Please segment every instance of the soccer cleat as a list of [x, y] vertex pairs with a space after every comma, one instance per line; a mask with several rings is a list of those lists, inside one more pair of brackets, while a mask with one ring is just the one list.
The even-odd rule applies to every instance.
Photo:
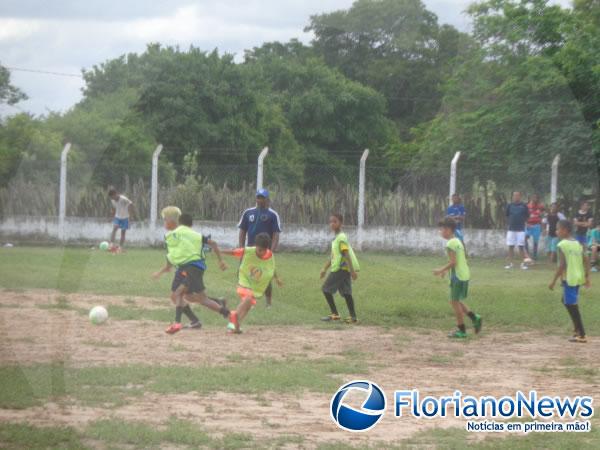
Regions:
[[600, 270], [595, 266], [591, 268], [591, 272], [592, 272], [596, 273]]
[[202, 323], [198, 321], [197, 322], [191, 323], [185, 326], [184, 328], [187, 329], [201, 329], [202, 327]]
[[182, 329], [182, 327], [181, 323], [174, 323], [172, 324], [164, 331], [168, 334], [174, 334], [178, 332]]
[[321, 321], [328, 322], [334, 321], [338, 321], [340, 320], [340, 316], [336, 314], [331, 314], [322, 318], [321, 317]]
[[448, 336], [450, 338], [459, 339], [463, 339], [467, 338], [467, 334], [458, 329], [449, 333]]
[[231, 311], [230, 313], [229, 320], [231, 324], [233, 324], [235, 332], [239, 332], [240, 331], [240, 327], [238, 319], [237, 311]]
[[521, 262], [520, 268], [523, 270], [528, 270], [529, 268], [525, 262], [523, 262], [522, 264]]
[[473, 322], [474, 329], [476, 334], [477, 334], [481, 331], [482, 325], [482, 319], [480, 315], [479, 314], [475, 314], [475, 317], [472, 322]]
[[575, 343], [587, 343], [587, 340], [585, 336], [574, 336], [568, 340], [570, 341], [568, 342]]
[[357, 318], [349, 317], [343, 320], [347, 324], [358, 324], [359, 322], [359, 320]]
[[510, 264], [508, 264], [504, 267], [507, 271], [508, 270], [513, 268], [513, 263], [508, 263]]
[[227, 326], [227, 333], [230, 334], [242, 334], [242, 330], [240, 327], [237, 331], [234, 324], [230, 322]]

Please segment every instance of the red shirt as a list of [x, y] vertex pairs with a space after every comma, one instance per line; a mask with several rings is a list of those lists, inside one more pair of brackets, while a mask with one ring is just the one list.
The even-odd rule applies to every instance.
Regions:
[[544, 203], [539, 203], [535, 204], [532, 202], [528, 203], [529, 217], [527, 223], [529, 225], [534, 225], [541, 224], [542, 220], [542, 216], [544, 211]]

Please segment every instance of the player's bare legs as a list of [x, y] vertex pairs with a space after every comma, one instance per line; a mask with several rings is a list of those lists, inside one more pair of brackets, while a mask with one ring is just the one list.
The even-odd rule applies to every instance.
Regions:
[[220, 314], [228, 320], [229, 315], [229, 311], [227, 307], [223, 304], [218, 303], [207, 296], [205, 290], [199, 293], [195, 293], [191, 294], [187, 293], [184, 296], [185, 300], [191, 303], [201, 304], [211, 310]]
[[126, 236], [126, 229], [121, 229], [120, 246], [122, 248], [125, 242]]
[[268, 309], [269, 308], [272, 306], [272, 284], [270, 283], [265, 292], [266, 305]]
[[111, 244], [114, 244], [116, 237], [117, 229], [118, 231], [119, 227], [118, 225], [114, 225], [112, 231], [110, 240]]

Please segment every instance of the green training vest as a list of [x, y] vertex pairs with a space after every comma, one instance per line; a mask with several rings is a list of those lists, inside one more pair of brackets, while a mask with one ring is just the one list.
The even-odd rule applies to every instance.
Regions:
[[238, 282], [240, 286], [247, 288], [252, 290], [255, 297], [261, 297], [265, 292], [275, 273], [275, 266], [274, 255], [267, 259], [261, 259], [256, 254], [256, 247], [246, 247], [239, 268]]
[[353, 250], [350, 245], [346, 233], [340, 232], [335, 238], [332, 242], [331, 247], [331, 272], [337, 272], [345, 266], [345, 262], [343, 259], [343, 255], [340, 249], [340, 246], [343, 242], [348, 247], [348, 251], [353, 267], [354, 271], [358, 272], [360, 269], [359, 263], [355, 255]]
[[558, 247], [564, 256], [566, 263], [566, 281], [569, 286], [579, 286], [585, 284], [585, 271], [583, 261], [583, 249], [580, 243], [575, 240], [562, 240], [558, 245]]
[[191, 262], [205, 259], [203, 248], [203, 238], [202, 234], [197, 232], [186, 226], [181, 226], [169, 232], [165, 236], [165, 240], [167, 247], [167, 258], [170, 263], [175, 266], [181, 266]]

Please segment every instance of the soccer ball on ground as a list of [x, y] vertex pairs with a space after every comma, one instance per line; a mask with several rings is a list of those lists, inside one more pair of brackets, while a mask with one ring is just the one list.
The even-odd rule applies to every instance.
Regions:
[[109, 250], [110, 246], [110, 244], [106, 241], [104, 241], [99, 244], [99, 249], [103, 251], [105, 251]]
[[106, 309], [102, 306], [96, 306], [90, 310], [89, 317], [91, 323], [95, 325], [99, 325], [105, 322], [108, 318], [108, 313]]

